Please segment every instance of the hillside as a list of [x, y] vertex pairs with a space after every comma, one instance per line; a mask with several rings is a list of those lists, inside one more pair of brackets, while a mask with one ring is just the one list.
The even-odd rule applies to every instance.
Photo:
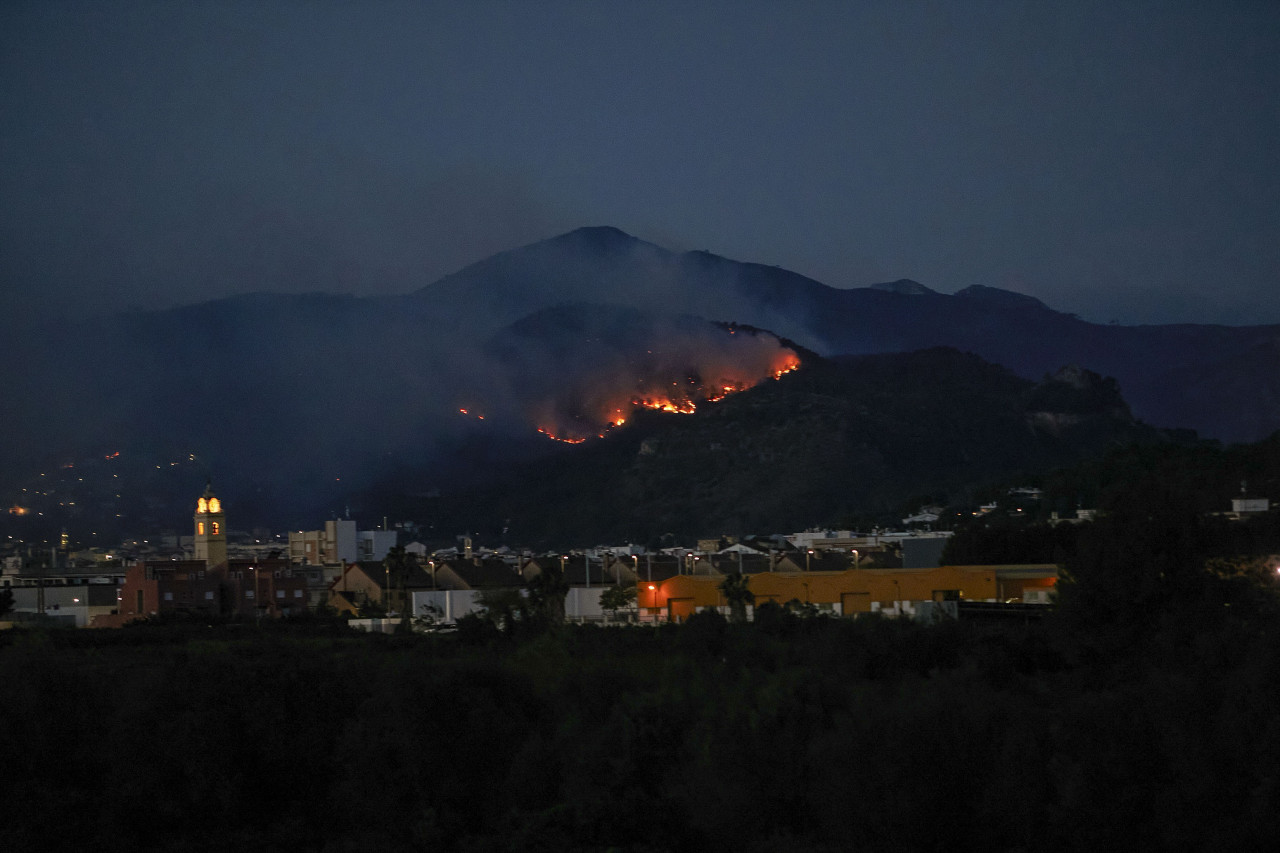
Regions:
[[1113, 382], [1077, 369], [1037, 384], [970, 354], [943, 348], [903, 354], [823, 359], [809, 354], [800, 370], [684, 415], [648, 412], [602, 439], [568, 448], [513, 470], [491, 487], [414, 501], [385, 488], [364, 495], [369, 506], [390, 504], [404, 517], [425, 518], [444, 536], [469, 530], [495, 542], [504, 528], [510, 541], [590, 544], [627, 539], [646, 543], [698, 535], [772, 532], [858, 519], [890, 521], [913, 498], [961, 497], [967, 490], [998, 478], [1036, 473], [1099, 453], [1111, 445], [1171, 440], [1167, 434], [1134, 420]]

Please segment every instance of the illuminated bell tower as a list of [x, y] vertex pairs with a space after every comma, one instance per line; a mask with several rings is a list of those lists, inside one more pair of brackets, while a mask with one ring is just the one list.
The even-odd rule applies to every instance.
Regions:
[[196, 560], [203, 560], [211, 566], [227, 563], [227, 554], [225, 520], [220, 501], [213, 493], [211, 485], [207, 485], [205, 492], [198, 500], [194, 520], [195, 529], [194, 546], [194, 555]]

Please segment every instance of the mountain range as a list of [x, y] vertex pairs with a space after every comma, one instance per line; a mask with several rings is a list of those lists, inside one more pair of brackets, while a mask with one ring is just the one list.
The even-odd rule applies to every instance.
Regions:
[[1237, 327], [1191, 324], [1132, 326], [1095, 324], [1052, 309], [1033, 297], [977, 284], [946, 296], [910, 280], [840, 290], [778, 267], [732, 261], [703, 251], [673, 253], [609, 227], [587, 228], [484, 260], [414, 293], [409, 299], [453, 306], [451, 317], [478, 326], [507, 323], [549, 304], [572, 301], [608, 303], [680, 312], [764, 327], [825, 355], [902, 352], [942, 345], [972, 352], [1028, 378], [1037, 378], [1073, 363], [1116, 378], [1138, 417], [1158, 426], [1193, 428], [1205, 436], [1231, 442], [1258, 440], [1280, 427], [1280, 325]]
[[[717, 384], [738, 392], [713, 408], [719, 413], [793, 383], [769, 382], [791, 352], [801, 364], [797, 377], [834, 363], [856, 372], [872, 363], [842, 360], [944, 347], [980, 357], [1031, 386], [1071, 364], [1115, 380], [1135, 418], [1157, 428], [1189, 428], [1222, 441], [1255, 441], [1280, 427], [1280, 326], [1101, 326], [1052, 309], [1027, 295], [976, 285], [949, 296], [907, 280], [864, 288], [836, 289], [784, 269], [734, 261], [705, 252], [672, 252], [609, 227], [586, 228], [488, 258], [408, 294], [393, 297], [251, 294], [166, 310], [144, 311], [38, 327], [13, 321], [2, 331], [14, 357], [4, 362], [6, 450], [0, 461], [0, 489], [17, 505], [40, 473], [79, 458], [122, 453], [145, 460], [181, 459], [215, 479], [231, 502], [258, 507], [266, 524], [283, 515], [342, 511], [352, 493], [415, 473], [417, 491], [450, 494], [500, 481], [509, 471], [543, 457], [565, 464], [565, 449], [536, 431], [566, 430], [583, 438], [637, 416], [638, 403], [670, 385], [690, 407], [712, 396]], [[898, 380], [904, 396], [929, 386], [930, 361], [906, 359]]]

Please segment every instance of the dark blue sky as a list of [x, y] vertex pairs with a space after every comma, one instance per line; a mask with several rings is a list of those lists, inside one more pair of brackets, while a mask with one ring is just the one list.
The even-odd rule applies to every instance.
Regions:
[[1095, 321], [1279, 323], [1280, 304], [1280, 3], [810, 3], [784, 2], [276, 3], [7, 3], [0, 7], [0, 272], [4, 292], [20, 306], [159, 306], [254, 290], [395, 293], [412, 290], [483, 256], [584, 225], [609, 224], [663, 245], [784, 266], [842, 288], [909, 276], [946, 293], [976, 282], [1019, 290]]

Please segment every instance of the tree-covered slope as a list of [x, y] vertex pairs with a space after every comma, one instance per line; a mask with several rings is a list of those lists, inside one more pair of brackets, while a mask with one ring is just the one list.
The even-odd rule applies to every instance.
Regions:
[[442, 533], [476, 531], [491, 536], [504, 527], [514, 541], [587, 542], [623, 538], [646, 542], [702, 534], [768, 532], [860, 519], [891, 519], [911, 497], [957, 495], [977, 485], [1016, 474], [1041, 472], [1101, 452], [1110, 445], [1168, 440], [1164, 434], [1132, 419], [1113, 383], [1081, 370], [1036, 384], [969, 354], [945, 348], [912, 353], [827, 360], [809, 354], [800, 370], [684, 414], [646, 413], [600, 440], [569, 448], [514, 470], [498, 484], [484, 490], [400, 505], [405, 511], [430, 518]]

